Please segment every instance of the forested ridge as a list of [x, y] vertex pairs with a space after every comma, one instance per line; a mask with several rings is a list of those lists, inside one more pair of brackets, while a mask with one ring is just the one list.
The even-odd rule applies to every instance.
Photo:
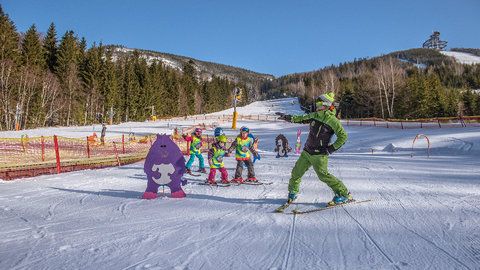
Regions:
[[[273, 76], [219, 64], [205, 62], [190, 58], [142, 50], [134, 50], [121, 54], [118, 46], [98, 44], [94, 41], [88, 49], [86, 38], [81, 38], [72, 30], [67, 31], [59, 38], [53, 21], [45, 35], [33, 25], [24, 33], [18, 32], [14, 23], [0, 6], [0, 130], [23, 129], [56, 125], [68, 126], [73, 125], [84, 125], [109, 121], [111, 116], [114, 123], [129, 121], [144, 121], [153, 117], [163, 117], [184, 116], [218, 111], [233, 107], [233, 90], [236, 86], [242, 90], [242, 104], [247, 104], [258, 97], [263, 80], [272, 80]], [[176, 67], [161, 59], [175, 60]]]
[[[298, 96], [304, 110], [312, 110], [314, 100], [318, 95], [328, 92], [335, 92], [342, 118], [369, 118], [367, 117], [406, 119], [419, 118], [444, 117], [463, 115], [480, 115], [480, 64], [470, 65], [457, 63], [453, 58], [446, 56], [435, 50], [419, 48], [395, 52], [370, 59], [356, 59], [352, 62], [324, 68], [316, 71], [293, 74], [281, 77], [270, 83], [264, 92], [267, 97], [277, 96], [285, 93]], [[476, 55], [480, 50], [474, 49], [456, 48], [451, 51], [467, 52]]]

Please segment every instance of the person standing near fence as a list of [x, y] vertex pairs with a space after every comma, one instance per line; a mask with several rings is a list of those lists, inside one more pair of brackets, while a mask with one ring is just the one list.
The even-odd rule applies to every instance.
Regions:
[[102, 126], [101, 137], [100, 139], [101, 141], [102, 146], [104, 143], [106, 132], [106, 130], [107, 128], [105, 123], [102, 123]]

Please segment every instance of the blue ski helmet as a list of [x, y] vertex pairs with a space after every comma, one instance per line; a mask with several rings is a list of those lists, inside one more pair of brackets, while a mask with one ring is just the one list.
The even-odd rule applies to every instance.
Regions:
[[249, 128], [245, 126], [242, 126], [240, 129], [241, 132], [244, 131], [248, 133], [249, 133]]
[[194, 132], [197, 133], [197, 131], [200, 135], [202, 133], [202, 129], [200, 128], [196, 128]]
[[214, 136], [215, 137], [219, 137], [219, 136], [224, 134], [223, 129], [221, 127], [217, 127], [216, 129], [215, 127]]

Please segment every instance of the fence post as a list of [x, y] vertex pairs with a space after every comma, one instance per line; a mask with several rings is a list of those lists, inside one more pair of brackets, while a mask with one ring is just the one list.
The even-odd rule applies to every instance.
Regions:
[[57, 168], [57, 173], [61, 173], [60, 159], [59, 152], [59, 147], [57, 137], [56, 135], [53, 136], [54, 140], [55, 150], [56, 154]]
[[89, 144], [88, 135], [87, 137], [87, 158], [90, 158], [90, 151]]
[[44, 138], [45, 137], [41, 136], [41, 144], [42, 158], [42, 162], [46, 161], [45, 160], [45, 149]]
[[125, 154], [125, 149], [124, 138], [124, 134], [122, 134], [122, 153]]
[[116, 144], [114, 141], [113, 144], [114, 150], [118, 165], [120, 167], [121, 165], [118, 153], [116, 146]]

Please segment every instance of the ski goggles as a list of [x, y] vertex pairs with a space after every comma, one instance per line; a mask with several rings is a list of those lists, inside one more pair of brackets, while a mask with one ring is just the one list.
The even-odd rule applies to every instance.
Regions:
[[328, 107], [332, 105], [333, 102], [329, 100], [325, 97], [322, 95], [321, 95], [317, 98], [316, 103], [316, 104], [319, 108], [319, 106], [324, 106]]
[[243, 127], [239, 130], [242, 131], [249, 132], [249, 128], [245, 127]]
[[324, 106], [323, 101], [317, 101], [316, 104], [317, 107]]

